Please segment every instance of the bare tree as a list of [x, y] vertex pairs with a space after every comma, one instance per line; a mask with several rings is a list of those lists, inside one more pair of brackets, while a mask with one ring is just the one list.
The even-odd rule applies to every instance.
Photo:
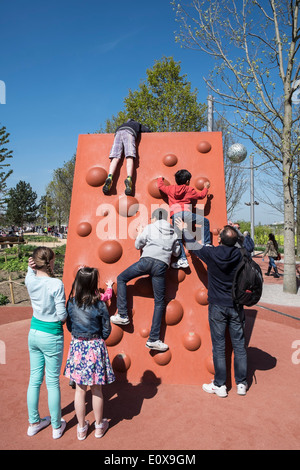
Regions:
[[284, 221], [284, 280], [283, 291], [297, 293], [295, 262], [294, 184], [293, 164], [295, 156], [299, 152], [300, 140], [293, 141], [291, 137], [294, 128], [297, 124], [297, 117], [293, 111], [293, 96], [299, 83], [300, 73], [300, 66], [296, 59], [300, 44], [299, 14], [300, 0], [194, 0], [188, 5], [183, 1], [172, 2], [176, 10], [180, 28], [176, 38], [185, 47], [203, 51], [211, 57], [215, 65], [209, 77], [204, 78], [210, 93], [219, 98], [214, 100], [233, 111], [230, 123], [237, 133], [250, 141], [260, 153], [262, 159], [273, 164], [281, 172], [283, 187]]

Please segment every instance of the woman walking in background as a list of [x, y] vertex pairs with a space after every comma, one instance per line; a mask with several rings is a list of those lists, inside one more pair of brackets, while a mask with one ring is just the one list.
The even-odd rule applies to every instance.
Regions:
[[269, 239], [267, 243], [266, 249], [262, 256], [262, 261], [264, 261], [264, 256], [268, 254], [269, 260], [269, 264], [267, 273], [264, 274], [268, 276], [269, 276], [273, 267], [275, 273], [274, 277], [276, 278], [280, 278], [275, 261], [278, 257], [278, 245], [275, 239], [275, 238], [274, 234], [270, 233], [269, 235]]

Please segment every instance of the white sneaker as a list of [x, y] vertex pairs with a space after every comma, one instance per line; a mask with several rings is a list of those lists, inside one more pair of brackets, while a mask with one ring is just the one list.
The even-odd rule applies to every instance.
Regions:
[[227, 397], [227, 389], [225, 385], [219, 387], [214, 385], [214, 384], [213, 380], [210, 384], [203, 384], [202, 389], [206, 392], [211, 394], [215, 394], [219, 396], [220, 397]]
[[107, 430], [109, 426], [109, 422], [105, 419], [103, 419], [101, 423], [98, 426], [95, 422], [95, 437], [98, 438], [102, 438], [105, 433]]
[[246, 395], [247, 389], [247, 385], [246, 385], [242, 383], [241, 383], [237, 385], [237, 394], [240, 395]]
[[168, 345], [162, 342], [161, 340], [151, 341], [148, 340], [146, 343], [146, 348], [147, 346], [150, 350], [151, 349], [157, 350], [162, 352], [167, 350], [169, 349]]
[[46, 427], [50, 424], [51, 420], [50, 416], [48, 416], [46, 417], [41, 419], [39, 423], [37, 424], [29, 425], [27, 432], [28, 437], [29, 436], [32, 436], [36, 434], [40, 431]]
[[60, 428], [56, 429], [53, 429], [53, 434], [52, 432], [53, 439], [57, 439], [61, 438], [62, 435], [66, 427], [66, 421], [63, 419], [61, 419], [61, 424]]
[[122, 317], [118, 312], [110, 317], [110, 321], [115, 324], [120, 325], [126, 325], [130, 323], [129, 318], [127, 317]]
[[185, 259], [181, 259], [177, 260], [178, 261], [172, 263], [171, 266], [171, 267], [175, 269], [184, 268], [188, 268], [189, 266], [189, 264], [187, 260]]

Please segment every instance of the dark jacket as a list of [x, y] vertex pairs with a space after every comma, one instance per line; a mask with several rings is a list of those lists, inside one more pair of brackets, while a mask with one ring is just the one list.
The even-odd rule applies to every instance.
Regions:
[[253, 252], [254, 248], [254, 242], [250, 236], [251, 235], [246, 235], [245, 239], [244, 237], [243, 245], [250, 254]]
[[138, 122], [132, 119], [129, 119], [128, 121], [124, 123], [117, 127], [116, 132], [120, 130], [127, 130], [134, 135], [136, 139], [138, 138], [141, 132], [151, 132], [151, 130], [146, 126], [145, 126]]
[[188, 232], [184, 230], [184, 236], [188, 244], [188, 248], [207, 265], [208, 279], [208, 299], [209, 303], [227, 307], [234, 307], [231, 290], [235, 272], [238, 265], [241, 259], [241, 254], [240, 249], [235, 246], [231, 247], [225, 245], [213, 246], [205, 246], [201, 245], [197, 242], [192, 242], [193, 236]]
[[67, 318], [67, 329], [71, 332], [73, 337], [78, 338], [92, 339], [93, 338], [102, 338], [105, 340], [109, 335], [111, 331], [110, 317], [105, 302], [99, 301], [92, 306], [80, 308], [75, 302], [74, 297], [68, 301], [67, 306], [68, 317]]

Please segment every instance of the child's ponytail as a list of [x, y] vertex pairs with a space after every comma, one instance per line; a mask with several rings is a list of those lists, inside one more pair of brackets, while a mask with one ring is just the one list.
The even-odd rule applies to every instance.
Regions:
[[53, 250], [47, 247], [39, 247], [34, 250], [32, 257], [34, 261], [37, 270], [41, 269], [45, 267], [50, 278], [51, 277], [55, 277], [50, 265], [50, 261], [55, 258], [53, 257], [55, 256]]

